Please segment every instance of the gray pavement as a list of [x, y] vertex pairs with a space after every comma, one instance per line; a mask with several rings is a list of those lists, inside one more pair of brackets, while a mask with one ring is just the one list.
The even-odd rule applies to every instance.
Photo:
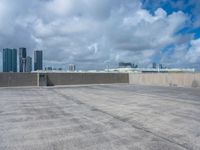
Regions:
[[140, 86], [121, 84], [115, 84], [111, 85], [94, 85], [40, 88], [33, 87], [19, 88], [0, 88], [0, 150], [183, 150], [187, 149], [192, 150], [200, 150], [200, 89], [191, 89], [181, 88]]

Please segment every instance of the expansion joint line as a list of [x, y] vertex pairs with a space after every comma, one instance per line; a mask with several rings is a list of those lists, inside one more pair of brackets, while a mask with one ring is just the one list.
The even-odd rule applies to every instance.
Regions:
[[70, 97], [65, 95], [66, 94], [61, 93], [54, 89], [50, 89], [53, 90], [51, 91], [57, 94], [67, 100], [70, 100], [78, 104], [80, 104], [84, 105], [90, 109], [91, 110], [100, 112], [109, 116], [121, 122], [125, 123], [134, 128], [153, 135], [154, 136], [159, 138], [163, 140], [176, 145], [182, 148], [187, 150], [191, 150], [191, 148], [190, 148], [186, 145], [181, 144], [175, 141], [165, 137], [159, 135], [151, 131], [146, 128], [142, 127], [140, 127], [131, 123], [125, 119], [115, 115], [99, 109], [95, 107], [81, 101], [75, 98]]

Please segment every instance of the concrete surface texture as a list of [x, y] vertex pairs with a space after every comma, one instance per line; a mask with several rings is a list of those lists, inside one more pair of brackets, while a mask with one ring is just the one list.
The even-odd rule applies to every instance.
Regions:
[[101, 84], [118, 83], [129, 83], [129, 75], [126, 73], [48, 73], [47, 76], [47, 85], [69, 85], [86, 84]]
[[129, 82], [130, 84], [145, 85], [163, 86], [168, 86], [183, 87], [187, 87], [200, 88], [200, 73], [146, 73], [140, 74], [130, 73], [129, 76]]
[[67, 85], [86, 84], [101, 84], [120, 83], [129, 83], [129, 75], [126, 73], [0, 73], [0, 87], [4, 87], [23, 86], [48, 86], [63, 85]]
[[81, 86], [30, 88], [0, 88], [0, 149], [3, 150], [91, 150], [187, 150], [200, 150], [200, 93], [198, 89], [192, 89], [169, 87], [138, 86], [122, 84], [112, 85], [87, 85]]
[[0, 73], [0, 87], [6, 87], [21, 86], [37, 86], [37, 74], [35, 73]]

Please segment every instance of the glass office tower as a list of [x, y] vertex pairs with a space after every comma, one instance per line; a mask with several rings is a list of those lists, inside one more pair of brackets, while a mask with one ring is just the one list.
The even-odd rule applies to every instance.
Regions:
[[43, 52], [40, 50], [36, 50], [34, 53], [34, 71], [41, 70], [43, 70]]
[[26, 61], [26, 72], [31, 72], [32, 70], [32, 58], [29, 56], [27, 56]]
[[26, 59], [27, 55], [26, 48], [19, 48], [19, 72], [26, 72]]
[[17, 51], [16, 49], [12, 49], [6, 48], [4, 49], [3, 50], [3, 72], [17, 72]]

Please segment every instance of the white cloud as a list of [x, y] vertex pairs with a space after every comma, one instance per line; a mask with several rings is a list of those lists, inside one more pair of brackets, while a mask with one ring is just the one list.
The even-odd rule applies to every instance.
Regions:
[[120, 61], [129, 61], [136, 62], [140, 64], [146, 64], [151, 62], [153, 56], [159, 53], [159, 50], [170, 44], [182, 42], [182, 37], [177, 35], [176, 32], [184, 26], [186, 21], [189, 19], [183, 12], [175, 12], [169, 15], [161, 8], [159, 8], [152, 14], [148, 11], [142, 8], [142, 4], [138, 1], [126, 0], [40, 0], [31, 1], [23, 0], [1, 0], [0, 3], [0, 16], [0, 33], [5, 33], [0, 35], [0, 48], [7, 47], [18, 47], [25, 46], [30, 49], [44, 49], [45, 59], [46, 64], [59, 64], [76, 63], [83, 68], [105, 68], [107, 63], [113, 65]]
[[190, 44], [191, 44], [191, 46], [189, 50], [186, 55], [186, 60], [191, 63], [200, 62], [200, 39], [195, 39], [197, 40], [192, 40]]

